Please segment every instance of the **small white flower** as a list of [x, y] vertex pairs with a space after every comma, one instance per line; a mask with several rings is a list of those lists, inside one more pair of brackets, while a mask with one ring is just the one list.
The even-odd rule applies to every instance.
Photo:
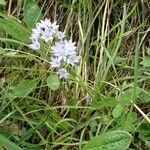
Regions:
[[30, 43], [29, 47], [35, 50], [39, 50], [40, 48], [40, 43], [39, 42], [35, 42], [31, 44]]
[[63, 32], [59, 32], [57, 33], [57, 37], [60, 41], [61, 40], [65, 37], [65, 33]]
[[64, 48], [67, 54], [67, 55], [72, 56], [70, 55], [75, 55], [76, 53], [75, 49], [76, 50], [75, 42], [72, 42], [70, 39], [69, 41], [65, 40], [64, 39], [64, 43], [62, 44], [64, 44]]
[[67, 79], [69, 74], [65, 68], [60, 68], [62, 69], [59, 69], [57, 73], [59, 76], [59, 78], [63, 78]]
[[59, 68], [60, 66], [60, 60], [57, 58], [53, 58], [55, 59], [52, 59], [51, 63], [50, 61], [51, 66], [55, 68]]
[[32, 43], [38, 42], [39, 35], [33, 34], [28, 38], [32, 41]]
[[75, 63], [78, 63], [80, 58], [80, 56], [72, 55], [73, 56], [69, 56], [67, 60], [67, 63], [73, 65], [74, 67]]
[[41, 34], [41, 29], [39, 28], [36, 28], [32, 29], [32, 34], [34, 34], [38, 36]]
[[[47, 19], [43, 20], [40, 22], [36, 24], [36, 28], [32, 29], [32, 35], [29, 37], [32, 42], [33, 43], [29, 45], [30, 47], [34, 49], [38, 49], [39, 46], [38, 41], [39, 38], [43, 39], [46, 43], [47, 42], [51, 41], [52, 42], [54, 37], [60, 32], [58, 29], [59, 27], [60, 26], [55, 23], [57, 22], [51, 23], [49, 19], [45, 18]], [[61, 36], [63, 36], [62, 34]]]
[[63, 43], [62, 42], [58, 42], [56, 43], [55, 44], [55, 45], [51, 47], [53, 55], [56, 57], [57, 57], [61, 60], [64, 59], [64, 61], [67, 57], [67, 52], [65, 48]]
[[52, 22], [51, 29], [51, 31], [54, 35], [55, 34], [58, 32], [59, 25], [56, 24], [56, 20], [53, 24]]
[[37, 24], [39, 28], [44, 29], [51, 28], [52, 27], [52, 23], [49, 21], [51, 20], [46, 18], [43, 22], [43, 20], [39, 23]]
[[45, 40], [45, 42], [48, 42], [53, 40], [52, 33], [48, 30], [46, 30], [42, 32], [42, 34], [41, 38]]
[[67, 57], [70, 56], [75, 55], [76, 54], [75, 49], [76, 51], [76, 47], [75, 45], [74, 47], [75, 43], [73, 43], [70, 41], [65, 40], [63, 41], [62, 41], [55, 43], [55, 45], [50, 48], [54, 51], [52, 52], [54, 56], [62, 59], [65, 61], [66, 61]]

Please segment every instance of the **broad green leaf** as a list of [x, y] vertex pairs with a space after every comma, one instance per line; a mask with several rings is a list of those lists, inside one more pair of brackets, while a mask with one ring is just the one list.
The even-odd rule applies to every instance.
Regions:
[[150, 140], [150, 134], [149, 134], [145, 132], [141, 132], [140, 134], [139, 132], [139, 139], [140, 139], [145, 142], [148, 140], [149, 142]]
[[0, 0], [0, 5], [6, 5], [6, 2], [4, 0]]
[[14, 38], [22, 42], [28, 43], [29, 41], [29, 34], [27, 30], [18, 22], [12, 19], [0, 19], [0, 28], [2, 28], [2, 30], [3, 30], [8, 34]]
[[135, 124], [130, 122], [125, 121], [124, 124], [123, 129], [126, 131], [130, 132], [134, 132], [136, 129]]
[[114, 118], [118, 118], [122, 113], [123, 109], [121, 105], [119, 104], [113, 109], [112, 114]]
[[116, 123], [117, 121], [117, 126], [120, 127], [124, 127], [125, 121], [126, 123], [126, 118], [125, 113], [123, 113], [117, 118], [115, 118]]
[[25, 79], [23, 80], [17, 84], [13, 90], [12, 94], [15, 96], [20, 97], [24, 97], [31, 93], [35, 87], [37, 83], [36, 84], [36, 80]]
[[[125, 106], [130, 104], [132, 100], [133, 96], [133, 88], [131, 88], [125, 91], [124, 92], [120, 97], [119, 102], [119, 103], [122, 107], [126, 107]], [[137, 88], [136, 93], [136, 100], [139, 96], [140, 94], [140, 92]]]
[[129, 104], [130, 104], [130, 103], [132, 99], [132, 93], [131, 93], [127, 91], [125, 91], [123, 95], [121, 95], [119, 100], [119, 104], [124, 107], [125, 106]]
[[101, 122], [102, 124], [107, 125], [110, 123], [113, 118], [112, 117], [105, 114], [101, 114], [100, 116], [101, 118]]
[[143, 141], [145, 141], [150, 140], [150, 124], [148, 123], [143, 123], [138, 127], [137, 132], [139, 132], [139, 138]]
[[93, 107], [102, 108], [107, 107], [105, 108], [110, 107], [114, 107], [119, 103], [115, 100], [117, 99], [111, 98], [106, 98], [100, 101], [93, 102], [91, 106]]
[[84, 150], [127, 150], [127, 149], [129, 146], [132, 140], [132, 137], [128, 132], [115, 130], [116, 131], [111, 131], [107, 132], [95, 137], [88, 142], [83, 149]]
[[130, 112], [129, 114], [128, 112], [127, 118], [128, 122], [131, 122], [132, 123], [136, 121], [137, 119], [137, 113], [135, 112]]
[[0, 134], [0, 144], [2, 144], [4, 146], [8, 148], [8, 150], [24, 150], [18, 146], [14, 143], [9, 140], [9, 139], [4, 136]]
[[150, 101], [150, 91], [147, 91], [143, 92], [139, 95], [140, 99], [143, 103], [149, 103]]
[[150, 67], [150, 58], [143, 58], [143, 60], [140, 64], [144, 66], [145, 67]]
[[140, 125], [137, 130], [139, 132], [145, 132], [150, 134], [149, 130], [150, 132], [150, 124], [145, 122], [141, 124]]
[[53, 74], [51, 75], [47, 78], [47, 83], [48, 87], [52, 90], [57, 90], [58, 89], [60, 85], [60, 82], [58, 76], [59, 75]]
[[41, 20], [43, 18], [41, 12], [41, 11], [37, 4], [32, 0], [27, 0], [25, 1], [24, 10], [24, 15], [23, 13], [24, 17], [24, 20], [28, 27], [30, 28], [34, 28], [36, 23], [37, 23], [37, 21]]

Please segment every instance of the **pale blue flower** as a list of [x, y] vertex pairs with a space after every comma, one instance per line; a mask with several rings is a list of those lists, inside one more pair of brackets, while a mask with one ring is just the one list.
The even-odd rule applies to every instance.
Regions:
[[56, 24], [56, 20], [53, 24], [52, 22], [51, 29], [51, 31], [54, 35], [55, 34], [58, 32], [59, 25]]
[[69, 56], [67, 60], [67, 64], [70, 64], [74, 66], [76, 62], [77, 63], [78, 63], [80, 59], [80, 56], [72, 55], [70, 56]]
[[41, 38], [44, 39], [45, 42], [53, 41], [53, 37], [51, 32], [49, 31], [51, 30], [46, 29], [46, 30], [42, 32]]
[[47, 17], [45, 20], [41, 20], [41, 22], [39, 23], [37, 23], [37, 28], [44, 29], [50, 28], [49, 29], [52, 27], [52, 24], [49, 18], [48, 20]]
[[32, 35], [34, 35], [38, 37], [40, 37], [41, 31], [41, 29], [39, 28], [35, 28], [33, 29], [32, 30]]
[[40, 43], [39, 42], [35, 42], [31, 44], [30, 43], [29, 47], [35, 50], [39, 50], [40, 48]]
[[57, 58], [53, 58], [51, 62], [50, 63], [53, 68], [59, 68], [61, 64], [60, 65], [60, 60]]
[[59, 76], [59, 78], [62, 78], [67, 79], [69, 74], [65, 68], [60, 68], [62, 69], [59, 69], [57, 73]]
[[55, 45], [51, 47], [53, 55], [59, 59], [61, 60], [64, 59], [66, 60], [67, 54], [67, 50], [66, 50], [64, 45], [63, 42], [59, 42], [55, 43]]
[[75, 42], [72, 42], [70, 39], [69, 41], [65, 40], [63, 42], [64, 48], [68, 56], [69, 55], [70, 56], [76, 54], [76, 50], [75, 52], [76, 49]]
[[32, 29], [32, 35], [28, 38], [33, 42], [31, 43], [38, 42], [38, 40], [41, 34], [41, 31], [40, 31], [36, 29]]
[[65, 38], [65, 33], [60, 31], [60, 32], [57, 33], [57, 37], [59, 40], [63, 40], [64, 36]]
[[40, 21], [42, 22], [37, 23], [36, 28], [32, 29], [32, 35], [30, 37], [31, 42], [32, 40], [32, 44], [29, 46], [34, 49], [38, 47], [39, 47], [39, 42], [37, 47], [36, 44], [37, 46], [37, 40], [38, 42], [39, 38], [43, 39], [46, 42], [50, 42], [48, 41], [52, 42], [55, 36], [55, 34], [56, 36], [58, 32], [59, 34], [59, 29], [58, 31], [59, 25], [56, 24], [56, 22], [52, 23], [51, 23], [49, 19], [45, 18], [47, 19]]
[[70, 41], [65, 40], [63, 41], [62, 41], [55, 43], [55, 45], [51, 47], [53, 55], [56, 57], [60, 58], [58, 59], [64, 59], [62, 60], [66, 61], [68, 56], [71, 56], [76, 54], [76, 51], [75, 53], [76, 48], [75, 43], [73, 43]]

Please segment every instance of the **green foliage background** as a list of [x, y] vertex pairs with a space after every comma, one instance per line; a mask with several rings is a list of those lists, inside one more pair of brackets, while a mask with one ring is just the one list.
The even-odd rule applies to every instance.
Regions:
[[[53, 149], [68, 150], [124, 150], [128, 149], [147, 150], [150, 148], [150, 81], [150, 17], [150, 2], [147, 0], [71, 0], [23, 0], [16, 1], [8, 0], [0, 0], [0, 97], [0, 150], [8, 149], [11, 150], [43, 150], [41, 149], [49, 150]], [[43, 43], [42, 49], [38, 51], [31, 50], [28, 46], [30, 43], [29, 38], [31, 31], [35, 26], [38, 21], [45, 18], [50, 18], [52, 22], [55, 21], [60, 25], [60, 29], [66, 33], [69, 40], [70, 36], [76, 43], [78, 53], [81, 57], [80, 63], [76, 66], [70, 69], [71, 74], [68, 80], [59, 80], [56, 74], [49, 64], [48, 45]]]

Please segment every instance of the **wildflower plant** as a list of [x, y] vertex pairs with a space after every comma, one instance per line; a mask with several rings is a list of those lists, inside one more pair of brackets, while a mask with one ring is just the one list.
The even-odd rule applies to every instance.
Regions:
[[[0, 109], [1, 113], [0, 118], [0, 123], [1, 127], [0, 134], [0, 149], [9, 149], [14, 150], [33, 149], [38, 150], [43, 149], [77, 149], [81, 150], [100, 149], [104, 150], [107, 149], [124, 150], [129, 149], [149, 149], [150, 145], [150, 138], [149, 134], [150, 128], [149, 124], [150, 90], [149, 78], [150, 72], [150, 62], [149, 58], [150, 54], [149, 48], [150, 44], [148, 35], [149, 31], [150, 22], [148, 18], [148, 0], [142, 1], [131, 1], [127, 2], [122, 0], [114, 1], [95, 1], [91, 0], [69, 1], [53, 1], [46, 0], [42, 1], [38, 0], [13, 1], [9, 0], [5, 6], [1, 6], [6, 0], [0, 0], [0, 6], [2, 10], [0, 13], [0, 72]], [[76, 71], [73, 70], [81, 58], [77, 54], [77, 44], [65, 32], [60, 31], [59, 24], [48, 19], [41, 19], [46, 15], [50, 15], [53, 18], [57, 18], [64, 21], [66, 31], [71, 30], [71, 34], [75, 33], [78, 38], [78, 48], [82, 57], [82, 62], [78, 68], [78, 76], [75, 75]], [[64, 83], [60, 83], [59, 78], [68, 79], [73, 80], [68, 84]], [[26, 51], [26, 47], [30, 47], [33, 53]], [[31, 36], [28, 29], [32, 29]], [[50, 9], [53, 13], [49, 14]], [[37, 62], [33, 64], [33, 60]], [[51, 69], [46, 70], [47, 67]]]
[[66, 68], [67, 68], [68, 65], [74, 66], [75, 64], [79, 62], [80, 58], [80, 56], [77, 56], [77, 48], [75, 45], [76, 43], [71, 40], [67, 40], [64, 32], [59, 31], [59, 25], [57, 25], [55, 21], [53, 24], [50, 20], [46, 18], [44, 21], [42, 20], [38, 23], [36, 24], [36, 28], [32, 29], [32, 33], [30, 37], [29, 37], [32, 43], [32, 44], [29, 45], [29, 47], [35, 50], [41, 50], [41, 46], [40, 41], [42, 40], [49, 45], [50, 54], [51, 57], [49, 63], [51, 66], [51, 67], [55, 69], [60, 78], [64, 78], [67, 79], [69, 75], [69, 74]]

